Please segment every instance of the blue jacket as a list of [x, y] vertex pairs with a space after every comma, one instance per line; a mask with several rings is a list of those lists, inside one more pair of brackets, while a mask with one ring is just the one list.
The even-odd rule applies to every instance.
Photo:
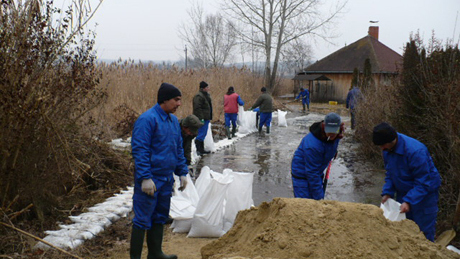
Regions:
[[349, 91], [349, 92], [347, 95], [346, 104], [346, 108], [354, 109], [356, 105], [357, 102], [361, 99], [362, 99], [362, 94], [359, 88], [357, 87], [353, 87], [353, 89]]
[[309, 191], [312, 197], [307, 197], [317, 200], [324, 199], [323, 180], [324, 176], [323, 172], [327, 167], [329, 163], [334, 157], [336, 155], [338, 146], [341, 136], [332, 141], [327, 141], [323, 132], [321, 124], [323, 122], [315, 122], [310, 128], [310, 133], [305, 136], [302, 140], [294, 154], [291, 165], [291, 172], [293, 176], [293, 182], [297, 178], [307, 179], [308, 183]]
[[145, 112], [138, 118], [134, 125], [132, 136], [132, 153], [135, 164], [135, 190], [140, 190], [143, 179], [160, 178], [172, 178], [172, 172], [179, 176], [186, 175], [188, 171], [182, 143], [181, 130], [179, 123], [175, 115], [164, 112], [160, 105], [157, 104]]
[[296, 99], [300, 99], [298, 98], [302, 97], [302, 102], [303, 104], [310, 103], [310, 95], [309, 90], [305, 89], [304, 90], [300, 92], [296, 98]]
[[392, 152], [387, 151], [383, 151], [384, 162], [386, 171], [385, 183], [383, 187], [382, 195], [389, 195], [393, 198], [396, 192], [397, 197], [397, 201], [401, 203], [406, 202], [411, 205], [411, 210], [424, 209], [437, 206], [437, 204], [427, 204], [424, 202], [428, 195], [438, 191], [441, 183], [441, 179], [438, 171], [435, 166], [426, 146], [417, 140], [403, 134], [397, 133], [398, 141]]

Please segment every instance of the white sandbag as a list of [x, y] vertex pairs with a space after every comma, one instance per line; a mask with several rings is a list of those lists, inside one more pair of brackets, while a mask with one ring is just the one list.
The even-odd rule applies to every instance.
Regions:
[[174, 219], [173, 223], [171, 224], [172, 232], [175, 233], [186, 233], [190, 231], [193, 218], [189, 219]]
[[448, 244], [447, 249], [457, 253], [458, 254], [460, 254], [460, 249], [456, 248], [455, 246], [449, 245]]
[[246, 134], [251, 133], [257, 131], [256, 122], [256, 112], [250, 111], [245, 111], [243, 106], [239, 106], [237, 124], [238, 122], [238, 132], [242, 134]]
[[283, 111], [278, 109], [277, 111], [278, 113], [278, 126], [281, 127], [287, 127], [287, 122], [286, 117], [287, 111]]
[[253, 181], [254, 173], [234, 172], [230, 169], [224, 169], [223, 174], [230, 174], [233, 176], [233, 180], [230, 184], [227, 190], [224, 214], [224, 223], [223, 228], [225, 233], [233, 226], [237, 213], [241, 210], [249, 209], [253, 205], [252, 192]]
[[384, 217], [391, 221], [399, 221], [407, 218], [405, 213], [400, 213], [400, 208], [401, 204], [393, 199], [389, 198], [385, 203], [380, 205], [380, 207], [383, 211]]
[[199, 196], [200, 197], [202, 197], [207, 188], [211, 181], [211, 171], [209, 167], [207, 166], [205, 166], [201, 169], [200, 174], [195, 183], [196, 189]]
[[174, 174], [175, 183], [174, 188], [174, 194], [171, 199], [170, 213], [170, 217], [174, 219], [172, 227], [175, 226], [177, 225], [177, 229], [174, 227], [173, 232], [177, 233], [181, 233], [188, 232], [191, 227], [191, 223], [197, 207], [199, 200], [199, 196], [195, 186], [189, 174], [187, 174], [187, 187], [183, 191], [179, 191], [180, 183], [180, 178]]
[[233, 176], [229, 174], [225, 175], [219, 174], [211, 171], [212, 178], [210, 182], [200, 199], [193, 220], [191, 229], [187, 237], [221, 237], [225, 232], [223, 229], [223, 223], [224, 201], [228, 186], [233, 180]]
[[213, 152], [216, 151], [215, 145], [213, 139], [211, 127], [211, 123], [208, 124], [208, 129], [207, 134], [204, 140], [204, 150], [207, 151]]

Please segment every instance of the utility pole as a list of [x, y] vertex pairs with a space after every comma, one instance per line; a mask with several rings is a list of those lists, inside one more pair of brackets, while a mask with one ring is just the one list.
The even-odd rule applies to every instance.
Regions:
[[188, 57], [187, 56], [187, 47], [185, 44], [185, 51], [184, 49], [185, 53], [185, 70], [187, 70]]

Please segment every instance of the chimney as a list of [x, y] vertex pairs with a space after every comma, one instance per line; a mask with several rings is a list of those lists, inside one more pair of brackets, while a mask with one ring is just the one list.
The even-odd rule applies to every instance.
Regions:
[[370, 26], [369, 28], [368, 35], [372, 36], [373, 37], [378, 40], [379, 38], [379, 27], [377, 26]]

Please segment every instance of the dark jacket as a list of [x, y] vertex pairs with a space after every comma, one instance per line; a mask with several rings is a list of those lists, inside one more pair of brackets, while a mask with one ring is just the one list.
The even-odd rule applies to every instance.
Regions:
[[[183, 142], [184, 155], [186, 159], [186, 164], [189, 165], [191, 164], [191, 158], [192, 146], [192, 142], [193, 140], [196, 136], [184, 134], [186, 133], [182, 130], [181, 129], [181, 133]], [[182, 128], [182, 123], [184, 119], [183, 118], [180, 122], [181, 128]]]
[[271, 96], [267, 93], [263, 93], [263, 94], [259, 96], [259, 97], [251, 108], [252, 109], [256, 109], [254, 108], [260, 107], [260, 112], [263, 113], [269, 113], [273, 112], [273, 101]]
[[194, 97], [193, 100], [193, 114], [197, 116], [200, 120], [212, 120], [212, 102], [209, 93], [200, 90]]

